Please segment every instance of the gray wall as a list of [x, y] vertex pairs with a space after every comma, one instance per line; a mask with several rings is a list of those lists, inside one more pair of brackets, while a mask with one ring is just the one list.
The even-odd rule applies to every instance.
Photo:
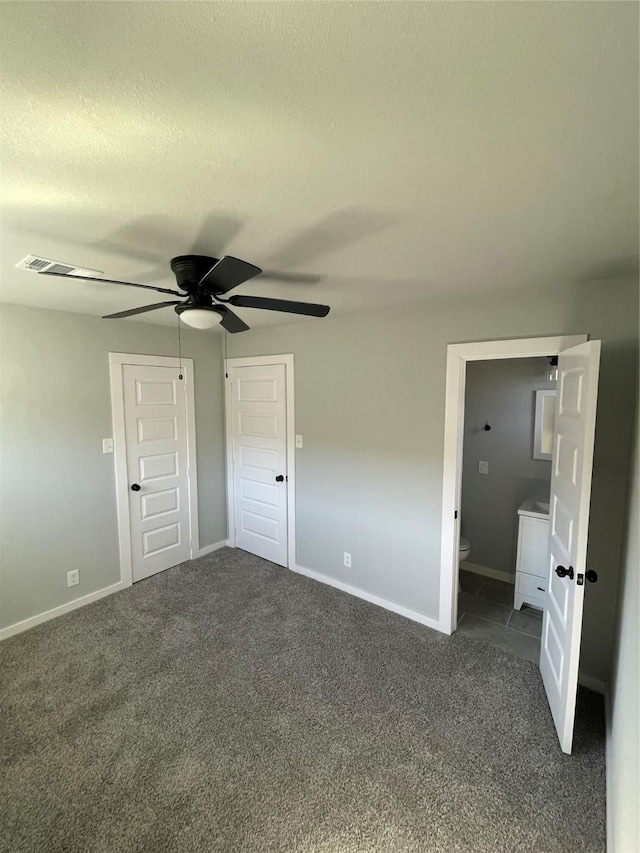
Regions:
[[[93, 317], [3, 304], [0, 313], [2, 491], [0, 605], [0, 627], [4, 627], [110, 585], [119, 581], [118, 539], [113, 455], [102, 455], [102, 438], [112, 436], [108, 352], [113, 351], [175, 356], [177, 348], [176, 333], [172, 328], [126, 321], [107, 321]], [[222, 380], [220, 337], [208, 334], [185, 331], [182, 338], [184, 356], [194, 358], [195, 379], [200, 547], [226, 538]], [[80, 569], [81, 585], [69, 589], [66, 585], [66, 571]]]
[[640, 473], [639, 440], [636, 432], [636, 443], [631, 482], [627, 532], [619, 600], [618, 629], [614, 654], [614, 669], [611, 683], [607, 762], [607, 792], [610, 808], [612, 847], [610, 853], [627, 853], [640, 850], [640, 824], [638, 812], [638, 792], [640, 788], [640, 548], [639, 544], [640, 508]]
[[[535, 390], [555, 389], [556, 383], [547, 380], [548, 360], [529, 358], [471, 362], [467, 365], [461, 517], [462, 534], [471, 541], [471, 563], [510, 574], [515, 578], [518, 526], [517, 509], [528, 496], [548, 501], [551, 473], [551, 461], [533, 459], [533, 443], [535, 412]], [[478, 474], [479, 460], [489, 461], [489, 475]], [[492, 426], [490, 432], [483, 429], [486, 421]]]
[[[408, 311], [346, 316], [255, 330], [228, 338], [230, 357], [294, 352], [296, 384], [296, 432], [304, 434], [304, 448], [297, 452], [297, 563], [433, 617], [438, 618], [446, 344], [454, 342], [584, 332], [603, 340], [600, 395], [593, 486], [589, 562], [601, 575], [596, 594], [589, 590], [585, 611], [583, 668], [595, 677], [608, 678], [611, 651], [636, 381], [638, 336], [638, 286], [632, 279], [572, 285], [551, 291], [433, 300], [428, 306]], [[343, 551], [353, 554], [353, 568], [343, 567]]]

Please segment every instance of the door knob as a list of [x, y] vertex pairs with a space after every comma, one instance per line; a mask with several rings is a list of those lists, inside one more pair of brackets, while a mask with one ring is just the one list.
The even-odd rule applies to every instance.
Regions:
[[594, 570], [588, 570], [586, 573], [586, 577], [587, 581], [593, 583], [597, 582], [598, 578], [598, 573]]
[[569, 569], [568, 569], [560, 565], [556, 567], [555, 571], [558, 576], [562, 578], [568, 576], [572, 580], [574, 577], [574, 569], [570, 565]]
[[135, 483], [131, 485], [131, 490], [134, 491], [140, 491], [141, 487], [139, 484]]
[[284, 477], [283, 475], [279, 475], [275, 477], [276, 482], [282, 482], [284, 481]]

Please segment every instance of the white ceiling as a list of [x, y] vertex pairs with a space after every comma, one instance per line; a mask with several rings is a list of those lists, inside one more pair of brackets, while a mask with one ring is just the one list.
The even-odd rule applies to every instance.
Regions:
[[[336, 313], [415, 303], [446, 292], [471, 293], [566, 283], [631, 265], [638, 250], [638, 4], [622, 2], [540, 3], [442, 3], [6, 2], [1, 4], [2, 148], [2, 300], [97, 315], [155, 301], [139, 290], [46, 278], [13, 268], [27, 253], [104, 271], [105, 276], [174, 287], [168, 259], [193, 250], [210, 255], [232, 254], [275, 272], [319, 277], [315, 283], [258, 278], [236, 291], [329, 303]], [[239, 309], [251, 326], [285, 322], [286, 315]], [[167, 309], [135, 318], [143, 322], [176, 323], [172, 310]]]

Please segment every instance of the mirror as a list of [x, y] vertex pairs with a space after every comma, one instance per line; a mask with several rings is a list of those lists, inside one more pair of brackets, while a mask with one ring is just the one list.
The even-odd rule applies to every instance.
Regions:
[[536, 395], [533, 459], [552, 460], [553, 441], [556, 407], [556, 390], [537, 390]]

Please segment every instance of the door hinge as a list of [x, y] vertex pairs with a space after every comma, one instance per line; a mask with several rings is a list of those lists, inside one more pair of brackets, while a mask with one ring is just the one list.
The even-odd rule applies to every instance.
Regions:
[[458, 517], [458, 511], [456, 511], [458, 510], [454, 511], [454, 519], [457, 519]]

